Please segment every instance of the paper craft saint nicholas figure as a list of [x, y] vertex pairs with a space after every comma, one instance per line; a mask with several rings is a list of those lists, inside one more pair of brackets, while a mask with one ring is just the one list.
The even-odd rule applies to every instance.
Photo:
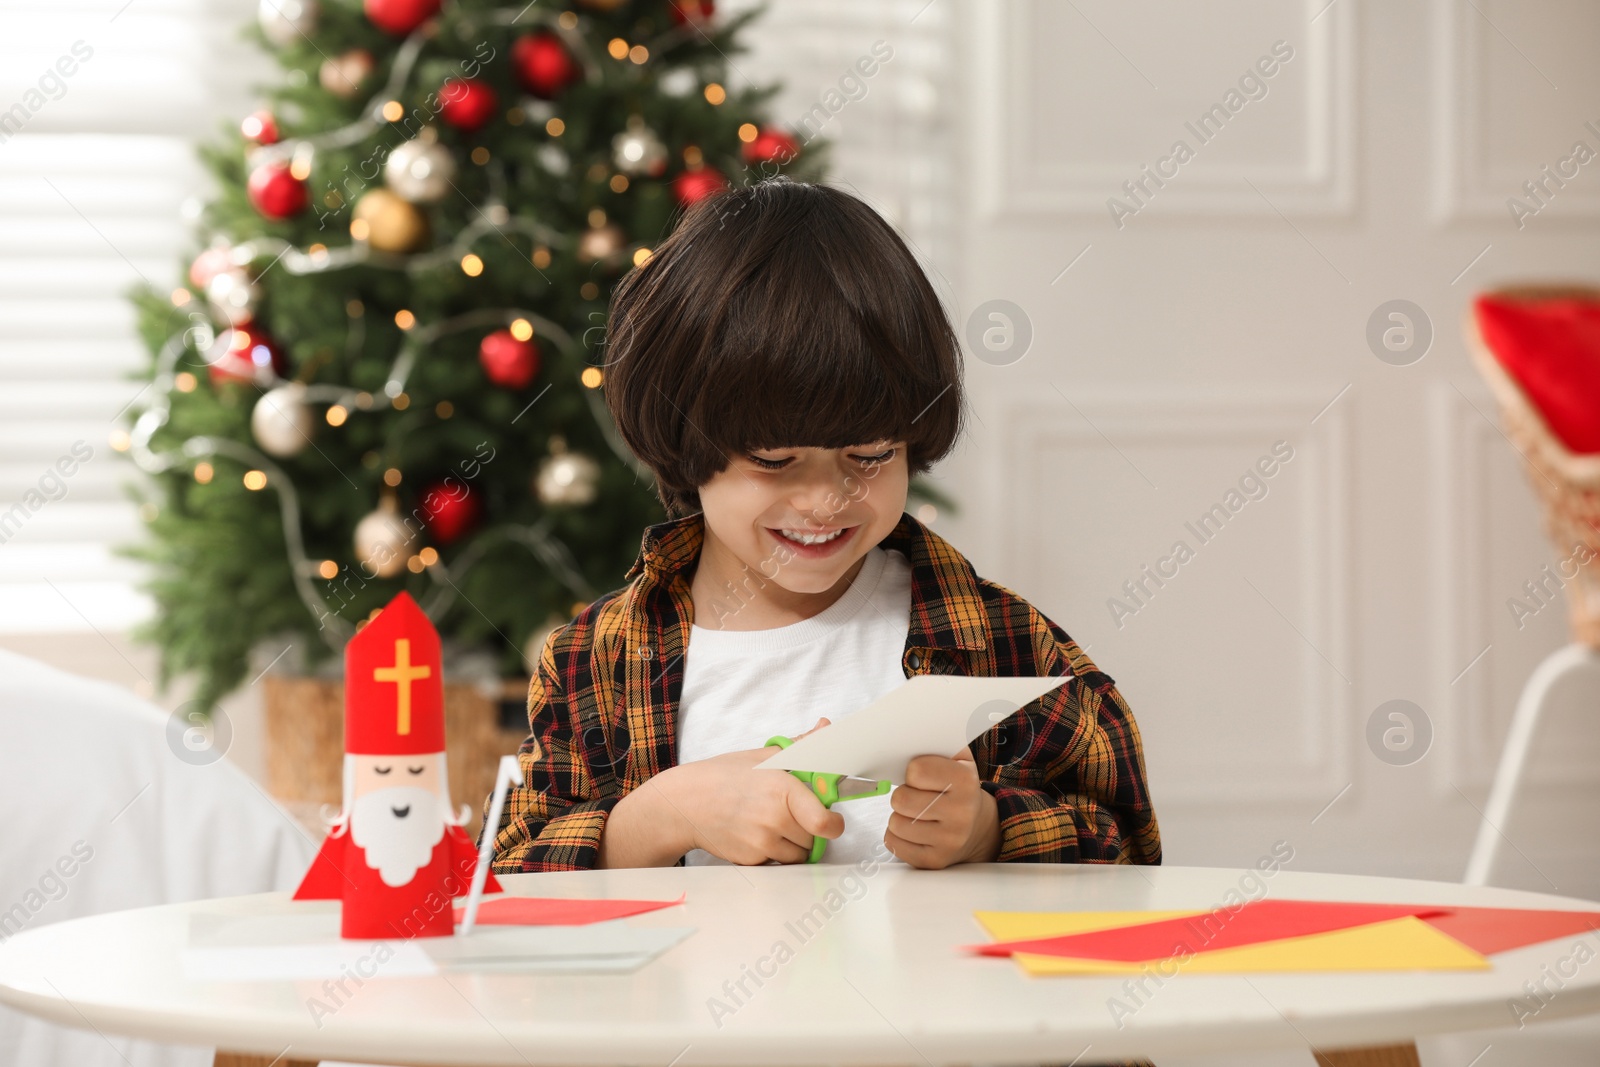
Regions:
[[[345, 744], [342, 809], [293, 899], [341, 899], [341, 935], [350, 940], [447, 936], [454, 932], [452, 898], [467, 895], [477, 863], [477, 850], [462, 828], [468, 809], [452, 815], [446, 768], [440, 640], [431, 622], [408, 594], [402, 592], [348, 643], [345, 655]], [[501, 891], [493, 873], [488, 873], [485, 892]]]

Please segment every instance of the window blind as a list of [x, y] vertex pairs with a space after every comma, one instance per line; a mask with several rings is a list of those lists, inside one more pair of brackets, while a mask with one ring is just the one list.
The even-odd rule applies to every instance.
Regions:
[[121, 631], [150, 609], [136, 590], [136, 567], [113, 554], [113, 546], [137, 539], [141, 526], [123, 487], [137, 476], [109, 444], [120, 414], [141, 387], [129, 377], [145, 360], [125, 293], [141, 277], [164, 289], [179, 283], [174, 270], [190, 243], [182, 206], [208, 194], [191, 143], [252, 104], [252, 88], [270, 69], [237, 32], [256, 12], [251, 0], [52, 0], [48, 5], [0, 1], [0, 632]]

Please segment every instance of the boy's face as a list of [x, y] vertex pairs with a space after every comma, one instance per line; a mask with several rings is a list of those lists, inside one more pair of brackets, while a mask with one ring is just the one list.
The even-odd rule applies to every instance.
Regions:
[[[904, 441], [880, 441], [843, 449], [802, 448], [767, 449], [730, 457], [730, 465], [698, 489], [709, 543], [787, 589], [799, 594], [828, 592], [847, 575], [853, 578], [864, 555], [894, 529], [906, 505], [909, 468]], [[784, 534], [830, 534], [839, 531], [831, 540], [811, 545], [798, 543]]]

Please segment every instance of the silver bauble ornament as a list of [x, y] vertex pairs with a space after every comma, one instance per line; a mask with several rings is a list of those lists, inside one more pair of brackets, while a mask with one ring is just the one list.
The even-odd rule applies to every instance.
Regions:
[[450, 192], [457, 167], [454, 158], [447, 148], [431, 139], [420, 137], [401, 144], [391, 152], [385, 164], [384, 177], [389, 187], [406, 200], [415, 203], [428, 203], [442, 199]]
[[658, 79], [657, 86], [664, 95], [671, 97], [685, 97], [697, 91], [700, 85], [700, 79], [695, 70], [684, 67], [678, 67], [667, 72]]
[[628, 118], [627, 129], [613, 137], [613, 160], [618, 170], [630, 176], [658, 176], [665, 170], [668, 156], [667, 148], [637, 114]]
[[543, 126], [556, 115], [556, 106], [555, 102], [534, 97], [525, 97], [520, 104], [526, 121], [534, 125]]
[[207, 302], [216, 317], [231, 326], [237, 326], [254, 318], [261, 294], [261, 289], [243, 269], [233, 268], [215, 273], [206, 285]]
[[252, 434], [262, 450], [274, 456], [287, 457], [298, 453], [308, 444], [315, 425], [311, 410], [306, 401], [305, 386], [298, 382], [291, 382], [271, 389], [260, 397], [252, 410], [251, 421]]
[[571, 165], [570, 158], [564, 149], [557, 145], [547, 143], [536, 150], [536, 156], [541, 165], [549, 172], [556, 176], [564, 176], [569, 172]]
[[317, 0], [260, 0], [258, 8], [258, 22], [265, 36], [275, 46], [284, 47], [309, 37], [315, 30], [320, 12]]
[[411, 533], [398, 513], [398, 506], [393, 496], [385, 496], [377, 509], [360, 520], [354, 532], [354, 545], [359, 565], [366, 573], [382, 578], [392, 577], [404, 569], [409, 555], [407, 547], [411, 539]]
[[547, 505], [581, 506], [592, 502], [596, 496], [600, 468], [597, 462], [585, 454], [567, 451], [565, 440], [558, 436], [551, 440], [552, 455], [541, 462], [535, 481], [536, 493], [541, 502]]

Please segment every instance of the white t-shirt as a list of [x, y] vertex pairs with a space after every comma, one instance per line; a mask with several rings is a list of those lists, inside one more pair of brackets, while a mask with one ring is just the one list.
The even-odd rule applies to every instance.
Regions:
[[[909, 630], [911, 571], [908, 559], [899, 550], [871, 548], [850, 588], [834, 603], [814, 617], [771, 629], [739, 631], [692, 626], [686, 658], [678, 727], [678, 763], [687, 763], [734, 751], [758, 748], [773, 735], [794, 736], [812, 728], [821, 716], [836, 724], [907, 680], [901, 663]], [[829, 841], [823, 863], [854, 863], [873, 856], [880, 862], [900, 862], [882, 844], [891, 809], [889, 794], [839, 801], [832, 808], [844, 818], [844, 833]], [[685, 864], [726, 864], [724, 860], [704, 850], [691, 849]]]

